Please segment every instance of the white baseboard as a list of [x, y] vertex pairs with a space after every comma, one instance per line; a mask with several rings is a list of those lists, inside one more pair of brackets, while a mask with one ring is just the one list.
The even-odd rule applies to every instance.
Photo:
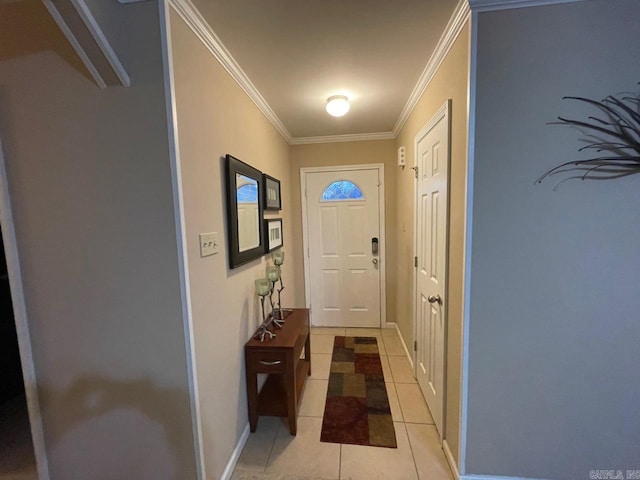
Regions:
[[238, 461], [244, 447], [248, 439], [250, 432], [250, 428], [248, 422], [246, 426], [240, 437], [236, 446], [233, 451], [228, 463], [221, 477], [221, 480], [230, 480]]
[[412, 371], [415, 371], [414, 367], [413, 356], [409, 349], [408, 349], [397, 323], [387, 323], [387, 325], [393, 325], [395, 328], [399, 337], [404, 350]]
[[449, 445], [446, 439], [444, 439], [442, 447], [447, 461], [452, 474], [455, 480], [459, 480], [461, 478], [459, 472], [457, 465], [452, 453]]

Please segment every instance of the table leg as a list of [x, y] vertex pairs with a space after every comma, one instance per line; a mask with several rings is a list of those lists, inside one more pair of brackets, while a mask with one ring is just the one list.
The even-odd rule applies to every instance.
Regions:
[[308, 370], [307, 375], [311, 377], [311, 348], [310, 343], [311, 335], [310, 332], [307, 336], [305, 344], [305, 360], [308, 364]]
[[252, 366], [252, 360], [246, 357], [246, 380], [247, 390], [248, 412], [250, 426], [250, 430], [253, 434], [256, 431], [258, 419], [258, 398], [257, 379], [257, 375]]
[[288, 419], [290, 434], [294, 436], [297, 434], [297, 400], [298, 402], [296, 386], [296, 363], [294, 360], [292, 352], [288, 359], [287, 364], [286, 382], [287, 388], [287, 405]]

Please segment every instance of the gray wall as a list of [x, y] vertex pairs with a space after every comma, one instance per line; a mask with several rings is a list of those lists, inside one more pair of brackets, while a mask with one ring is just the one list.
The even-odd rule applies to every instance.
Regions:
[[569, 181], [552, 190], [561, 178], [552, 178], [534, 187], [534, 180], [547, 169], [578, 156], [580, 132], [572, 128], [545, 125], [560, 114], [579, 119], [594, 111], [560, 99], [565, 95], [587, 96], [598, 99], [614, 92], [637, 90], [640, 77], [640, 2], [628, 0], [602, 0], [479, 14], [471, 300], [469, 346], [468, 428], [466, 473], [557, 479], [587, 478], [591, 469], [617, 469], [638, 468], [640, 432], [638, 366], [640, 362], [640, 268], [640, 175], [609, 181]]
[[151, 480], [195, 478], [195, 464], [180, 291], [165, 108], [158, 7], [154, 1], [123, 7], [116, 19], [126, 39], [132, 88], [98, 89], [38, 0], [0, 4], [0, 124], [17, 237], [50, 472], [53, 480], [134, 478]]

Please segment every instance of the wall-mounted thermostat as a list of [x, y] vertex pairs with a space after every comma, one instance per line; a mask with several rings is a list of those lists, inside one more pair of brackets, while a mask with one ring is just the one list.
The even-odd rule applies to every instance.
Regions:
[[398, 166], [403, 167], [404, 167], [406, 162], [405, 155], [405, 147], [403, 146], [398, 148]]

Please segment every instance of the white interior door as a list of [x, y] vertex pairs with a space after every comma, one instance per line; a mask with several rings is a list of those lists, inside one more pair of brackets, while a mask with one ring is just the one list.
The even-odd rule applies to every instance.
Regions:
[[449, 152], [449, 123], [447, 102], [415, 138], [416, 165], [417, 169], [416, 242], [417, 250], [416, 311], [416, 376], [437, 428], [442, 436], [443, 430], [445, 359], [445, 335], [446, 327], [445, 308], [447, 241], [447, 220]]
[[[381, 257], [379, 196], [380, 172], [376, 169], [305, 172], [308, 239], [309, 285], [312, 324], [318, 326], [381, 327], [380, 268]], [[378, 253], [375, 249], [374, 239], [378, 239]]]

